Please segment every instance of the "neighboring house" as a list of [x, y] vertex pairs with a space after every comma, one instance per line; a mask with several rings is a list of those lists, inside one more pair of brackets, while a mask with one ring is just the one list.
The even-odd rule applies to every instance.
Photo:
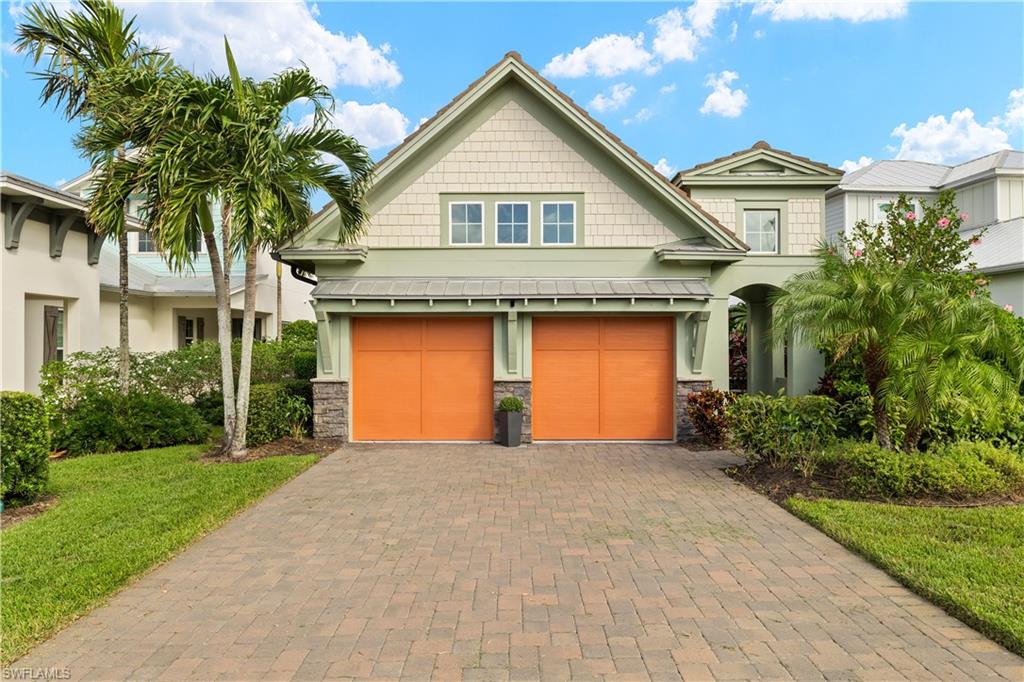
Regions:
[[1024, 151], [1003, 150], [954, 166], [895, 160], [879, 161], [844, 176], [841, 183], [827, 193], [826, 237], [833, 239], [840, 234], [850, 234], [858, 221], [880, 222], [889, 206], [902, 192], [917, 202], [934, 200], [942, 190], [955, 189], [958, 208], [969, 216], [961, 231], [966, 236], [984, 228], [986, 232], [973, 254], [981, 271], [991, 278], [990, 289], [994, 300], [1001, 305], [1011, 304], [1018, 314], [1024, 314]]
[[[353, 440], [491, 440], [496, 400], [511, 393], [525, 400], [524, 438], [559, 440], [671, 440], [687, 433], [686, 394], [705, 385], [728, 388], [728, 310], [730, 295], [751, 296], [753, 326], [762, 331], [769, 314], [765, 294], [815, 263], [810, 251], [823, 234], [824, 190], [839, 182], [840, 171], [762, 145], [680, 175], [675, 186], [512, 52], [379, 162], [367, 199], [370, 223], [359, 243], [337, 244], [339, 213], [330, 205], [313, 218], [308, 230], [280, 251], [282, 259], [318, 277], [313, 293], [319, 334], [314, 420], [316, 434]], [[790, 340], [783, 350], [754, 352], [751, 390], [772, 390], [779, 384], [798, 394], [813, 389], [822, 368], [820, 353]], [[758, 245], [753, 254], [743, 238]]]
[[[86, 223], [87, 200], [82, 196], [85, 176], [69, 185], [72, 192], [55, 189], [6, 172], [0, 175], [5, 244], [0, 261], [2, 284], [2, 389], [37, 392], [41, 365], [70, 353], [119, 345], [119, 273], [116, 243], [96, 236]], [[215, 299], [206, 253], [197, 254], [194, 272], [172, 273], [154, 249], [138, 218], [129, 218], [129, 321], [130, 343], [133, 351], [164, 351], [205, 339], [215, 340], [217, 327]], [[276, 300], [276, 263], [264, 252], [259, 258], [256, 337], [272, 336], [275, 328]], [[314, 319], [309, 301], [310, 285], [294, 279], [285, 267], [283, 282], [283, 320]], [[243, 263], [233, 265], [231, 293], [234, 337], [241, 337]]]

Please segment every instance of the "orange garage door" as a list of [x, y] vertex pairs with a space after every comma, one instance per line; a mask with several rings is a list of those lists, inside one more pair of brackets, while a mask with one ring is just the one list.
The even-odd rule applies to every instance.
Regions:
[[673, 326], [671, 318], [608, 317], [604, 318], [538, 317], [533, 319], [533, 431], [535, 439], [598, 440], [660, 440], [673, 438]]
[[352, 382], [353, 440], [492, 440], [493, 398], [492, 320], [488, 318], [356, 318], [353, 324], [353, 378]]

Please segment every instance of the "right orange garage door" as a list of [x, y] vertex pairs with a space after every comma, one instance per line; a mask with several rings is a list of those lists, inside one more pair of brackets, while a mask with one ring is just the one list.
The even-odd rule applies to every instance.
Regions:
[[673, 320], [669, 317], [534, 317], [533, 322], [533, 433], [536, 440], [668, 440], [673, 438], [674, 352]]

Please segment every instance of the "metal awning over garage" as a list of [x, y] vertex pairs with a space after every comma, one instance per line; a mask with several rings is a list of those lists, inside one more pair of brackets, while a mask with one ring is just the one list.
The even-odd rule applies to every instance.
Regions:
[[703, 279], [670, 278], [406, 278], [368, 278], [322, 278], [312, 292], [313, 297], [322, 299], [384, 300], [561, 299], [684, 299], [706, 300], [712, 297], [712, 293]]

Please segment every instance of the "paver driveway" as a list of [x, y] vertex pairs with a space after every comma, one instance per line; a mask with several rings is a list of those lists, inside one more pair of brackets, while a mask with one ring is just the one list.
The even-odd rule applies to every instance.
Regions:
[[514, 450], [482, 445], [347, 446], [37, 649], [14, 667], [68, 668], [75, 678], [258, 679], [364, 676], [451, 679], [684, 678], [862, 679], [1024, 679], [1024, 662], [904, 589], [880, 571], [718, 471], [728, 455], [649, 445], [536, 446]]

